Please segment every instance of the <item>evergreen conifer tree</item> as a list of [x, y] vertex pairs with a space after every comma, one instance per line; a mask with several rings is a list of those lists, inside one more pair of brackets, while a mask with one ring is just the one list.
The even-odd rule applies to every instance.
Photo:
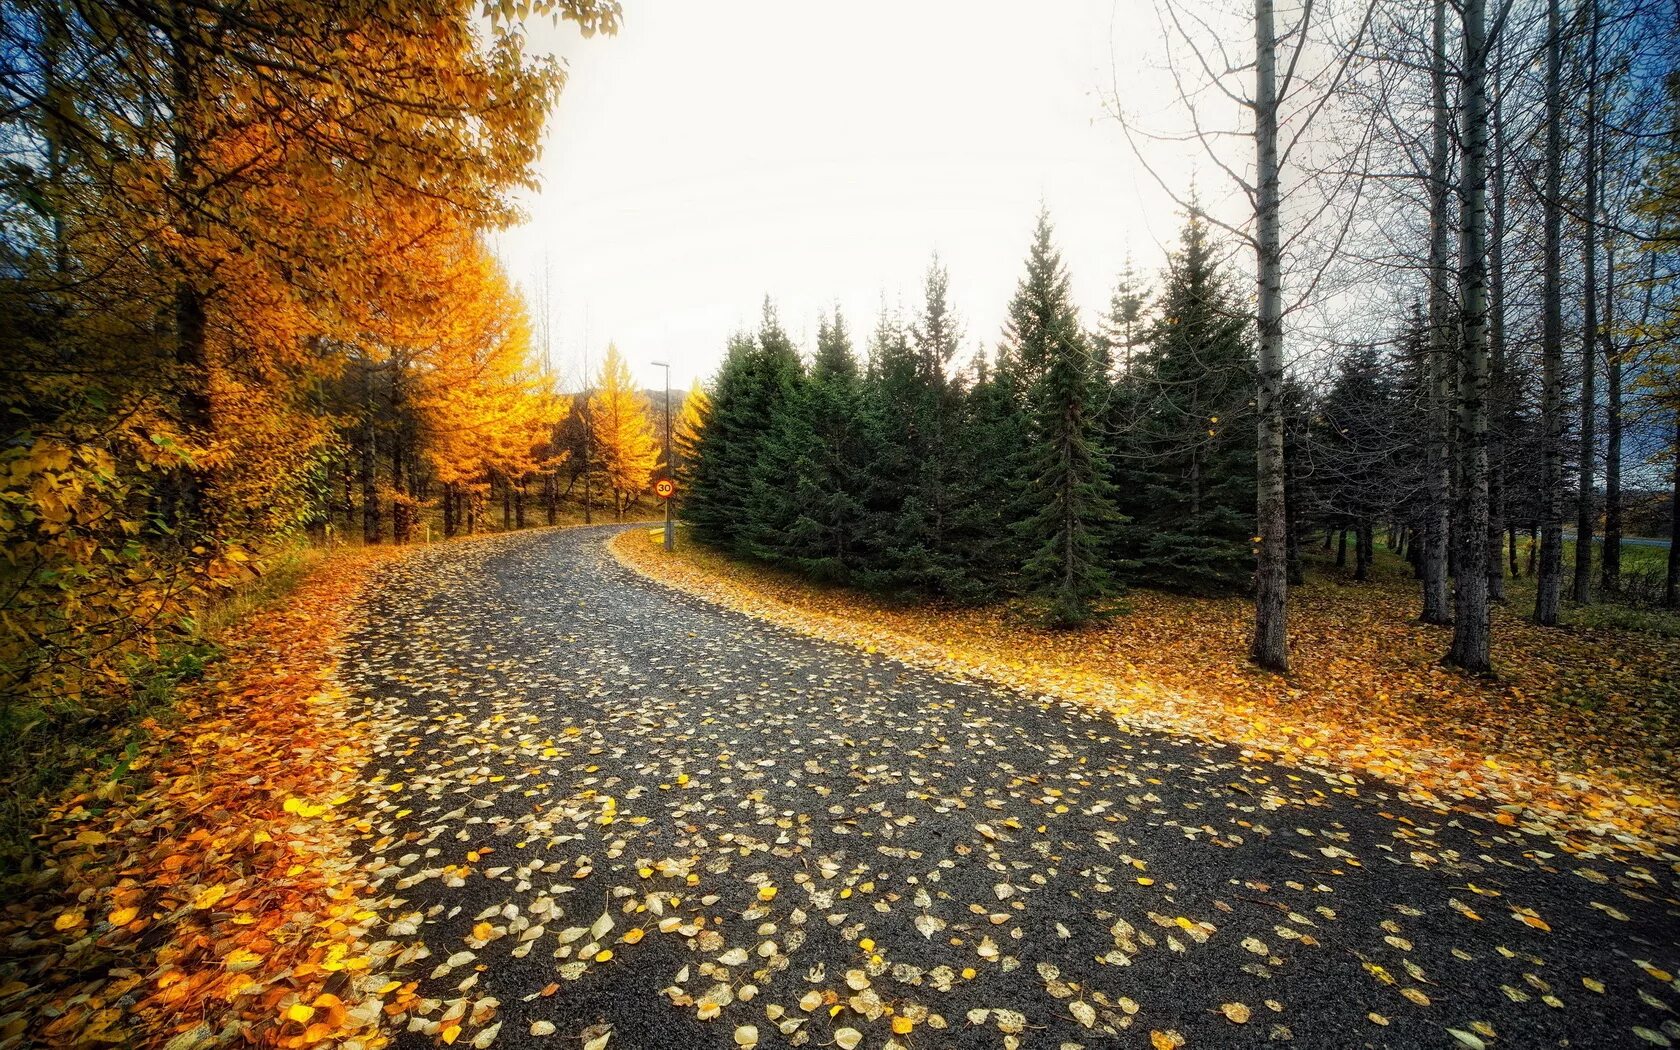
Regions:
[[997, 364], [989, 368], [982, 350], [976, 352], [970, 384], [963, 393], [957, 424], [957, 471], [952, 487], [954, 508], [949, 536], [953, 557], [947, 591], [961, 600], [991, 600], [1016, 589], [1023, 557], [1021, 540], [1012, 526], [1024, 513], [1026, 493], [1028, 421], [1017, 369], [1013, 364], [1008, 346], [999, 347]]
[[1124, 384], [1128, 418], [1123, 428], [1124, 485], [1119, 506], [1133, 521], [1122, 550], [1136, 564], [1128, 573], [1135, 581], [1168, 588], [1213, 593], [1241, 588], [1251, 578], [1255, 439], [1251, 404], [1255, 365], [1244, 309], [1233, 297], [1205, 221], [1193, 210], [1182, 232], [1179, 249], [1171, 255], [1145, 344]]
[[742, 333], [733, 337], [717, 379], [709, 418], [693, 464], [692, 484], [683, 511], [698, 540], [738, 554], [757, 554], [753, 544], [760, 534], [752, 526], [759, 508], [755, 506], [755, 466], [778, 419], [802, 374], [797, 352], [780, 326], [773, 307], [767, 297], [758, 339]]
[[858, 564], [856, 552], [864, 516], [862, 464], [867, 461], [867, 426], [861, 415], [860, 374], [843, 318], [837, 309], [832, 319], [820, 320], [816, 355], [808, 375], [780, 414], [761, 463], [759, 505], [771, 518], [759, 525], [774, 530], [760, 542], [767, 555], [814, 578], [848, 581]]
[[1114, 507], [1101, 438], [1093, 425], [1092, 410], [1101, 400], [1103, 383], [1071, 303], [1068, 278], [1053, 243], [1048, 213], [1041, 211], [1027, 262], [1027, 270], [1010, 305], [1010, 332], [1026, 383], [1024, 391], [1029, 431], [1028, 481], [1023, 502], [1028, 515], [1013, 525], [1027, 553], [1020, 574], [1027, 593], [1046, 602], [1049, 621], [1060, 626], [1077, 625], [1092, 616], [1094, 603], [1112, 592], [1113, 580], [1102, 564], [1108, 534], [1120, 521]]
[[948, 274], [935, 255], [925, 277], [923, 309], [906, 332], [892, 322], [879, 327], [872, 362], [873, 421], [876, 425], [873, 539], [877, 555], [875, 583], [941, 593], [950, 592], [959, 559], [950, 542], [958, 461], [956, 436], [962, 394], [949, 371], [959, 340], [959, 326], [948, 303]]

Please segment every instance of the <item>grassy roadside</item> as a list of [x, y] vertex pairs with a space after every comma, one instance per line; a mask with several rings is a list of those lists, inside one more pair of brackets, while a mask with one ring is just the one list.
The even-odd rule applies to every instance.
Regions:
[[1140, 591], [1126, 597], [1127, 612], [1079, 632], [1050, 631], [1007, 603], [969, 609], [903, 601], [820, 585], [686, 544], [667, 557], [645, 530], [630, 530], [614, 541], [618, 557], [646, 575], [775, 622], [945, 671], [976, 675], [1012, 687], [1103, 706], [1135, 725], [1214, 738], [1297, 762], [1353, 768], [1402, 786], [1417, 800], [1443, 808], [1474, 799], [1501, 822], [1593, 840], [1630, 832], [1646, 843], [1678, 841], [1680, 805], [1680, 636], [1589, 622], [1590, 610], [1563, 630], [1543, 630], [1526, 622], [1521, 588], [1496, 616], [1496, 679], [1469, 679], [1439, 665], [1450, 631], [1416, 623], [1414, 586], [1396, 559], [1383, 559], [1375, 580], [1357, 585], [1331, 566], [1316, 566], [1311, 583], [1291, 594], [1292, 673], [1286, 679], [1257, 671], [1245, 662], [1249, 603], [1241, 598], [1202, 599]]
[[153, 655], [130, 662], [124, 681], [113, 683], [100, 706], [20, 702], [0, 706], [0, 879], [34, 869], [40, 861], [40, 844], [33, 839], [51, 801], [81, 782], [97, 784], [126, 778], [142, 746], [155, 736], [155, 729], [173, 724], [181, 692], [200, 681], [222, 656], [225, 635], [250, 616], [285, 600], [329, 555], [322, 550], [299, 545], [273, 555], [259, 575], [201, 613], [191, 634], [164, 642]]
[[380, 566], [409, 553], [410, 548], [366, 548], [300, 556], [203, 618], [202, 634], [219, 652], [191, 675], [163, 674], [144, 680], [157, 695], [154, 715], [126, 725], [127, 741], [115, 767], [96, 766], [46, 802], [36, 838], [38, 865], [8, 880], [0, 915], [0, 1045], [174, 1047], [236, 1042], [246, 1045], [383, 1045], [377, 1030], [386, 1000], [380, 950], [369, 945], [368, 878], [352, 850], [354, 814], [339, 805], [355, 793], [374, 727], [358, 719], [334, 680], [337, 646], [355, 621], [360, 597]]

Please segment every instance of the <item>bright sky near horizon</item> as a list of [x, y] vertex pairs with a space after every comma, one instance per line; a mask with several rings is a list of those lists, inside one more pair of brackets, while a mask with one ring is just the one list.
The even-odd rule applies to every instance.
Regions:
[[1154, 78], [1136, 75], [1138, 47], [1160, 35], [1153, 7], [1142, 0], [1093, 0], [1045, 6], [980, 2], [805, 4], [627, 0], [619, 35], [583, 40], [569, 27], [532, 26], [533, 47], [565, 57], [570, 77], [550, 123], [541, 169], [542, 191], [526, 199], [527, 223], [500, 236], [497, 249], [537, 310], [546, 268], [554, 363], [574, 385], [586, 345], [593, 367], [611, 339], [648, 387], [664, 381], [653, 359], [670, 360], [674, 386], [711, 376], [732, 330], [756, 325], [763, 296], [771, 296], [788, 331], [809, 351], [820, 312], [839, 304], [861, 353], [883, 302], [913, 316], [931, 253], [939, 252], [964, 329], [964, 355], [997, 342], [1041, 200], [1049, 208], [1078, 303], [1090, 323], [1105, 306], [1128, 251], [1145, 271], [1157, 267], [1182, 218], [1137, 162], [1102, 102], [1117, 79], [1123, 94]]

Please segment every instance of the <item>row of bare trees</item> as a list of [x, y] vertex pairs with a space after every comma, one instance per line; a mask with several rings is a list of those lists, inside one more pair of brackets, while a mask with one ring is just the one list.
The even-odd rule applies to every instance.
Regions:
[[[1415, 547], [1422, 620], [1454, 627], [1447, 661], [1471, 673], [1491, 670], [1490, 606], [1505, 599], [1505, 542], [1524, 523], [1539, 533], [1535, 622], [1556, 625], [1566, 599], [1581, 604], [1620, 589], [1624, 489], [1630, 464], [1648, 489], [1675, 448], [1673, 202], [1663, 197], [1673, 178], [1680, 21], [1668, 0], [1498, 0], [1356, 0], [1345, 7], [1321, 0], [1255, 0], [1251, 13], [1162, 0], [1162, 64], [1174, 102], [1152, 113], [1116, 92], [1110, 106], [1142, 166], [1171, 194], [1168, 156], [1185, 146], [1197, 166], [1216, 166], [1231, 191], [1208, 205], [1185, 198], [1254, 254], [1252, 314], [1258, 344], [1256, 608], [1251, 657], [1262, 666], [1286, 671], [1291, 471], [1285, 453], [1290, 388], [1323, 389], [1338, 366], [1376, 346], [1389, 369], [1420, 367], [1410, 390], [1422, 448], [1407, 491], [1389, 491], [1383, 500]], [[1225, 44], [1250, 19], [1255, 49], [1245, 57]], [[1565, 584], [1565, 521], [1574, 518], [1573, 577]], [[1308, 465], [1321, 477], [1351, 467], [1329, 458]], [[1421, 315], [1426, 338], [1407, 352]], [[1601, 507], [1605, 541], [1594, 569]]]

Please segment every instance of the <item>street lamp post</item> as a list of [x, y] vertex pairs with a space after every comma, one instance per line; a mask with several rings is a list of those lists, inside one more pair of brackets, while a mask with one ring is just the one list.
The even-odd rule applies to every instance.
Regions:
[[[671, 437], [671, 399], [670, 366], [668, 362], [660, 361], [652, 361], [653, 366], [665, 368], [664, 447], [664, 453], [666, 472], [674, 478]], [[674, 529], [672, 503], [673, 496], [666, 496], [664, 500], [664, 523], [663, 546], [666, 552], [674, 551]]]

